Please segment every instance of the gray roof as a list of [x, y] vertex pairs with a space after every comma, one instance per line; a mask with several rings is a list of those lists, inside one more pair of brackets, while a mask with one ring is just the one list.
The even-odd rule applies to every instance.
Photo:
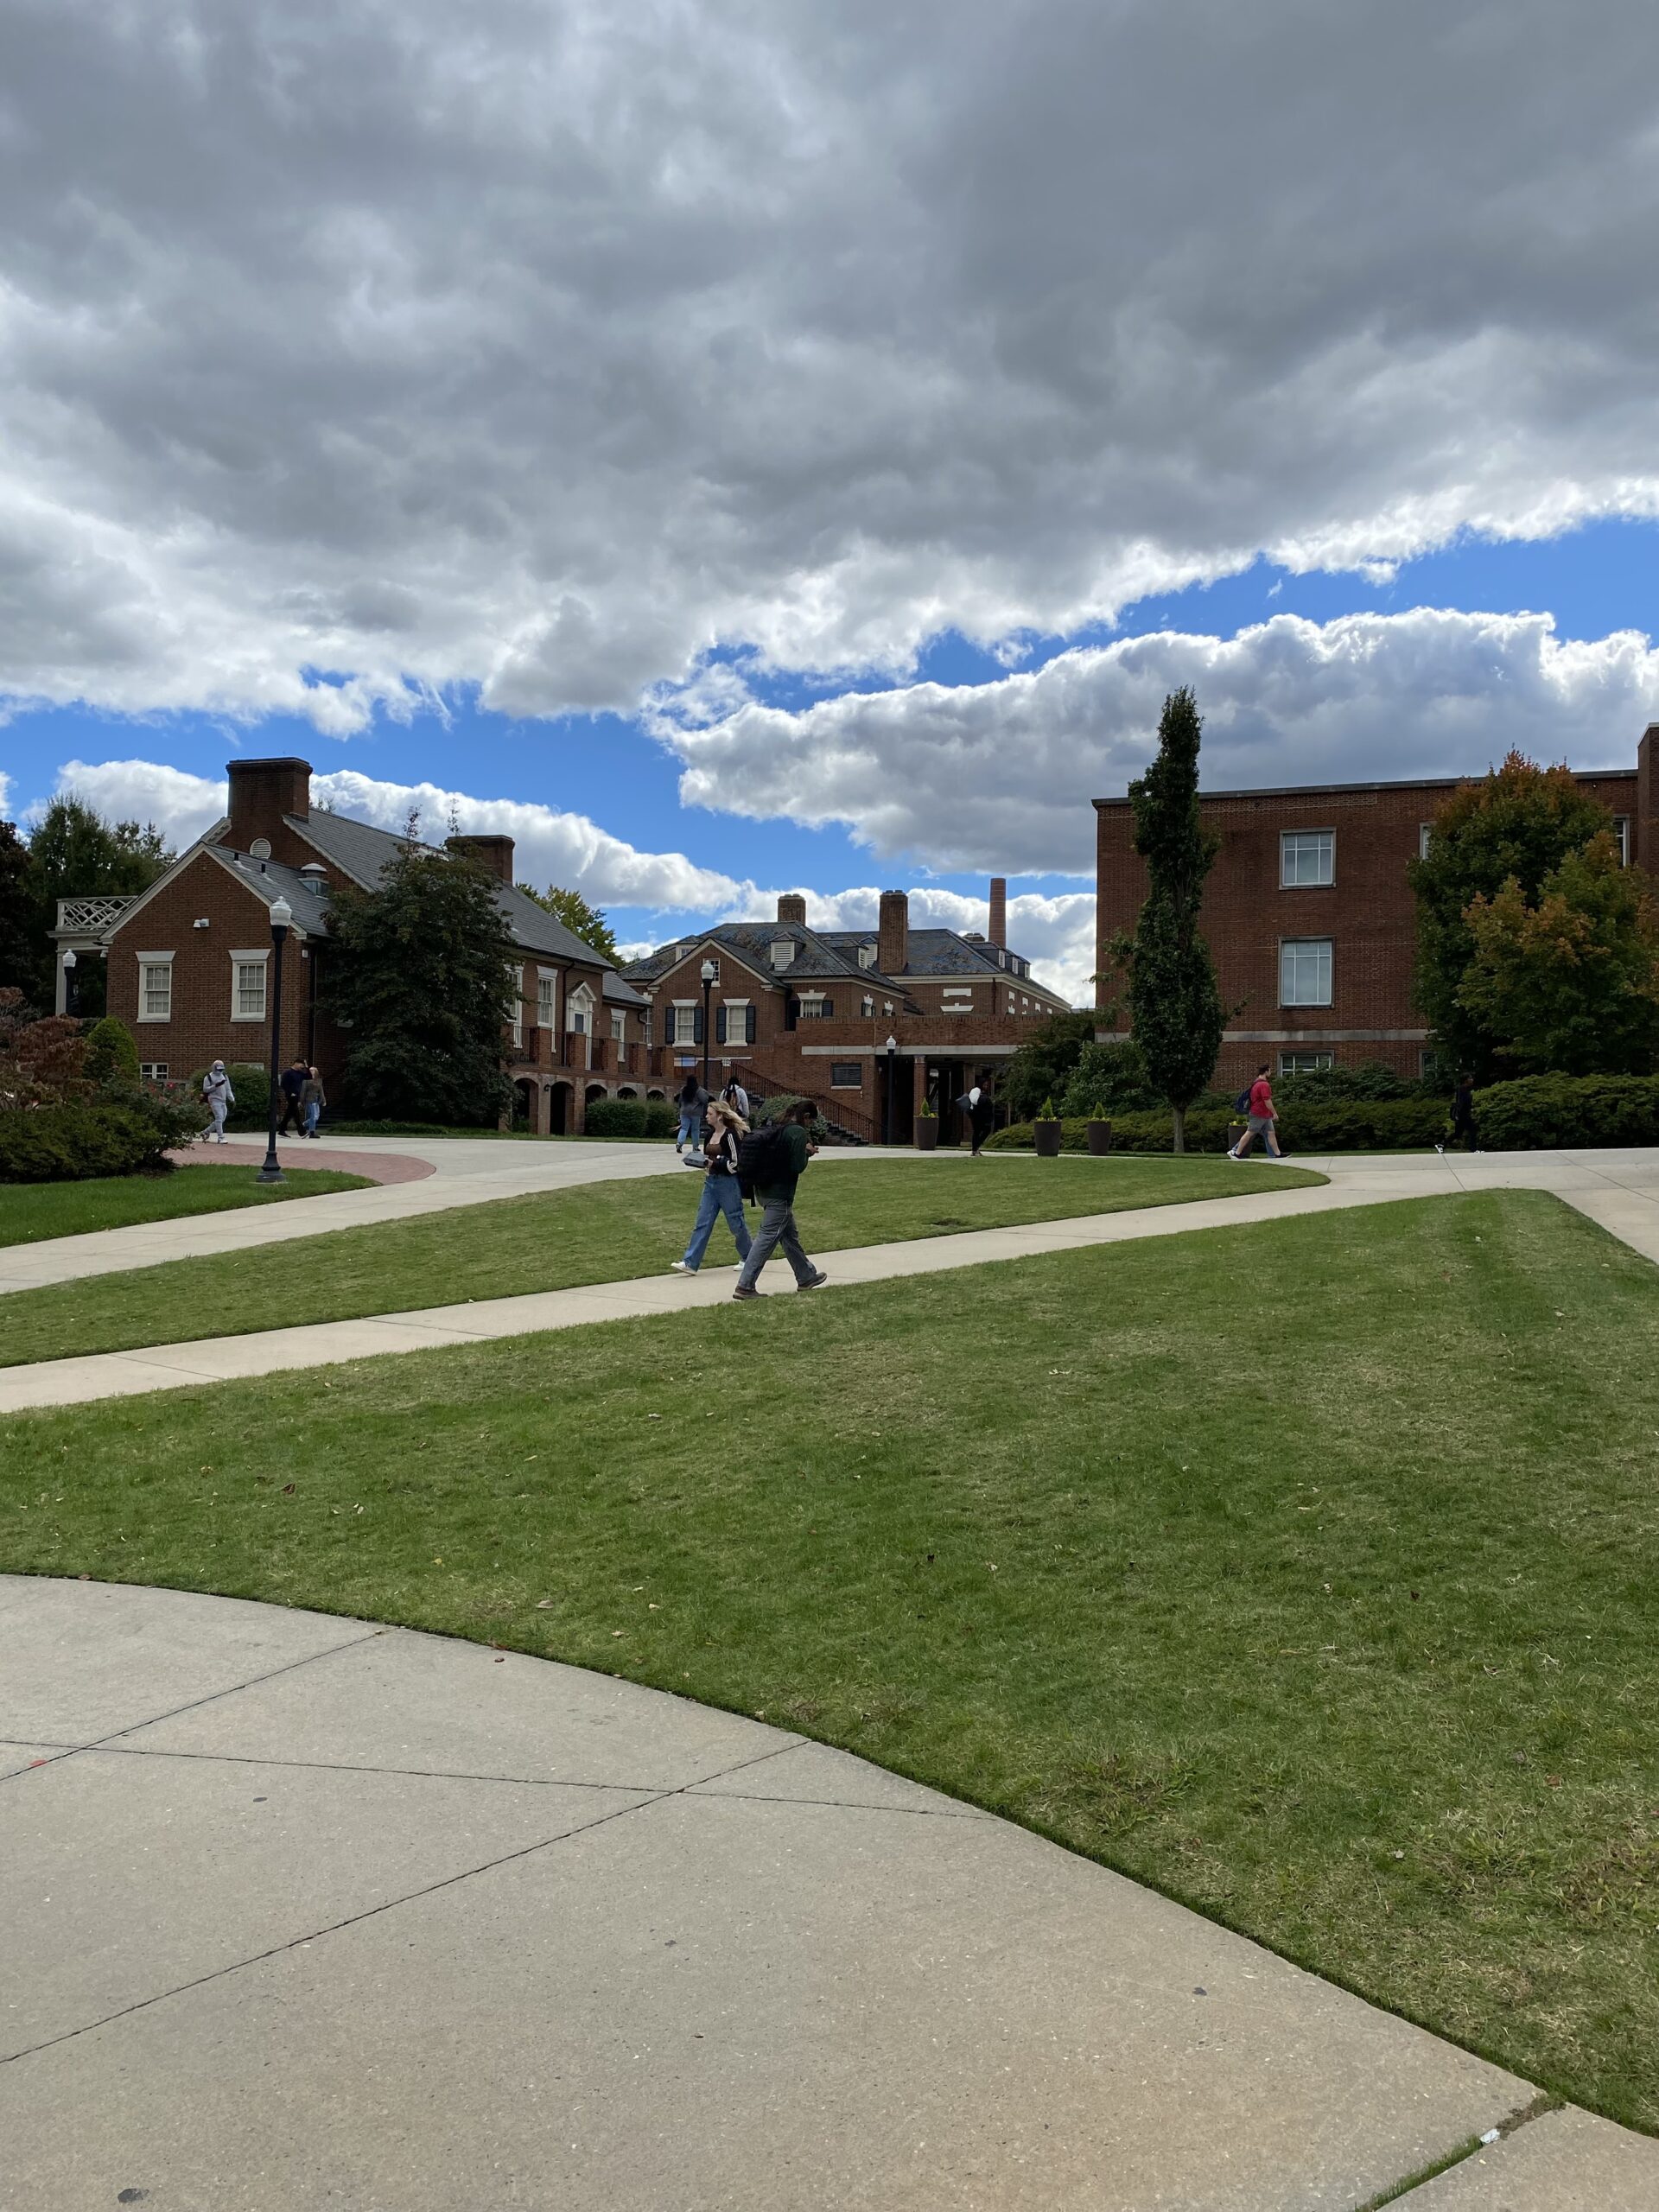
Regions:
[[[365, 888], [375, 888], [390, 861], [405, 841], [404, 837], [345, 817], [317, 810], [306, 817], [285, 817], [290, 826], [310, 841], [321, 854]], [[501, 885], [495, 890], [495, 900], [518, 949], [568, 963], [581, 963], [611, 970], [611, 964], [602, 954], [575, 936], [564, 924], [515, 887]]]
[[229, 865], [237, 879], [270, 907], [279, 896], [286, 899], [292, 910], [295, 924], [308, 935], [321, 936], [327, 932], [327, 886], [320, 887], [295, 870], [273, 861], [260, 862], [221, 846], [210, 847], [219, 860]]
[[[838, 941], [793, 922], [721, 923], [702, 931], [681, 937], [628, 965], [623, 973], [631, 979], [647, 982], [654, 981], [695, 948], [707, 943], [727, 948], [768, 978], [791, 982], [836, 979], [893, 988], [888, 980], [874, 969], [858, 967], [855, 948], [850, 954], [838, 949]], [[796, 949], [789, 966], [780, 969], [774, 966], [771, 954], [772, 944], [781, 939], [791, 941]], [[843, 941], [853, 949], [860, 940], [849, 938]]]
[[607, 968], [602, 978], [602, 997], [605, 1003], [643, 1010], [647, 1005], [646, 1000], [626, 982], [616, 970]]

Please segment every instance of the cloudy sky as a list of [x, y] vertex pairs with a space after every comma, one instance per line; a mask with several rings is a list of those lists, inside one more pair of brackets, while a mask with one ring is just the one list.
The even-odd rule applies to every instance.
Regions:
[[1478, 770], [1511, 745], [1585, 766], [1626, 761], [1659, 703], [1659, 97], [1643, 0], [1422, 0], [1336, 10], [1295, 0], [924, 0], [810, 9], [783, 0], [8, 0], [0, 29], [0, 772], [14, 815], [68, 787], [187, 836], [212, 819], [232, 754], [302, 750], [337, 807], [400, 823], [410, 804], [517, 836], [525, 874], [579, 885], [637, 942], [804, 887], [824, 917], [863, 918], [884, 882], [920, 887], [930, 913], [972, 925], [991, 871], [1012, 876], [1016, 941], [1080, 996], [1090, 962], [1091, 797], [1121, 791], [1146, 755], [1166, 690], [1198, 686], [1211, 786]]

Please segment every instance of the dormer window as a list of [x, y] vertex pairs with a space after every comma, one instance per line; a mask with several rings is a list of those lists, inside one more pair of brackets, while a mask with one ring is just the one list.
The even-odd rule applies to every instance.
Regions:
[[787, 938], [779, 938], [772, 939], [770, 945], [770, 958], [773, 972], [782, 973], [793, 963], [797, 949], [794, 940]]
[[876, 946], [868, 944], [860, 945], [857, 951], [857, 964], [861, 969], [868, 969], [874, 968], [876, 957]]

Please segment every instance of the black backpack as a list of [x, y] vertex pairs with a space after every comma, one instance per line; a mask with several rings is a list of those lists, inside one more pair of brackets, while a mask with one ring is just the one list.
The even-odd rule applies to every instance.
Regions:
[[1234, 1110], [1236, 1114], [1246, 1115], [1249, 1112], [1253, 1086], [1249, 1084], [1236, 1096]]
[[787, 1123], [772, 1123], [750, 1130], [740, 1140], [735, 1168], [742, 1197], [753, 1201], [758, 1185], [776, 1183], [787, 1173], [788, 1157], [786, 1144]]

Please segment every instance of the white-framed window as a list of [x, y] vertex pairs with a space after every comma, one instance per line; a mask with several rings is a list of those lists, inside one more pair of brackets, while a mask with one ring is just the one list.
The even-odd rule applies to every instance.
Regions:
[[1618, 816], [1614, 817], [1612, 828], [1619, 855], [1620, 865], [1627, 868], [1630, 864], [1630, 823], [1629, 817]]
[[611, 1030], [613, 1040], [620, 1046], [626, 1042], [626, 1015], [625, 1011], [613, 1010], [611, 1016]]
[[556, 995], [557, 976], [556, 970], [537, 968], [537, 1025], [538, 1028], [550, 1030], [556, 1027]]
[[1318, 1072], [1335, 1066], [1335, 1054], [1329, 1051], [1281, 1052], [1278, 1056], [1277, 1071], [1281, 1077]]
[[1300, 887], [1332, 885], [1334, 879], [1334, 831], [1327, 830], [1281, 833], [1281, 887]]
[[830, 1070], [831, 1088], [862, 1090], [863, 1086], [862, 1071], [860, 1064], [856, 1062], [836, 1063], [832, 1061]]
[[232, 980], [231, 1019], [232, 1022], [264, 1022], [267, 1010], [267, 974], [270, 954], [269, 948], [250, 948], [231, 950]]
[[592, 1034], [594, 1003], [593, 994], [588, 985], [585, 982], [567, 997], [567, 1030], [570, 1034]]
[[1432, 822], [1425, 822], [1419, 824], [1418, 855], [1420, 859], [1427, 859], [1433, 830]]
[[695, 1001], [677, 1001], [664, 1011], [664, 1044], [670, 1046], [694, 1043], [697, 1006]]
[[140, 1062], [140, 1074], [143, 1079], [156, 1081], [165, 1081], [168, 1072], [168, 1063], [159, 1061]]
[[143, 952], [137, 956], [138, 969], [138, 992], [137, 1018], [139, 1021], [164, 1022], [171, 1019], [173, 952]]
[[1332, 1001], [1332, 942], [1330, 938], [1281, 939], [1280, 960], [1280, 1003], [1284, 1006], [1329, 1006]]
[[832, 1018], [834, 1011], [833, 999], [821, 992], [803, 993], [798, 1002], [798, 1014], [801, 1020], [822, 1020]]

